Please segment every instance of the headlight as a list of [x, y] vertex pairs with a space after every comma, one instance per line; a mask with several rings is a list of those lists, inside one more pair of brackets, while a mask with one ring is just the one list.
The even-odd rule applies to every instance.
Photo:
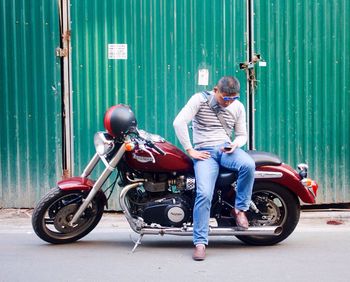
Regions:
[[98, 154], [101, 156], [105, 155], [112, 151], [114, 147], [114, 141], [113, 139], [108, 133], [104, 132], [97, 132], [94, 136], [94, 143], [97, 154]]

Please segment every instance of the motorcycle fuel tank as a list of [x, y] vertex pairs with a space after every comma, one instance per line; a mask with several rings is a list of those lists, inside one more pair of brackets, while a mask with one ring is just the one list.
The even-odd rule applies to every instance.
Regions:
[[144, 151], [136, 149], [132, 151], [125, 153], [125, 159], [128, 165], [132, 168], [140, 171], [155, 172], [193, 172], [193, 163], [191, 159], [183, 152], [171, 143], [164, 141], [166, 142], [156, 142], [155, 144], [166, 153], [163, 156], [153, 149], [147, 148], [151, 155]]

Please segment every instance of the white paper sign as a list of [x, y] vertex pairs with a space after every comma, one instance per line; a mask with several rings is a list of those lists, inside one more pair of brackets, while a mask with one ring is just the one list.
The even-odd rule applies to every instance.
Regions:
[[200, 69], [198, 72], [198, 85], [208, 85], [209, 77], [209, 70], [207, 69]]
[[262, 67], [266, 67], [267, 66], [267, 62], [263, 61], [259, 61], [259, 66]]
[[108, 44], [108, 59], [121, 60], [127, 60], [127, 44]]

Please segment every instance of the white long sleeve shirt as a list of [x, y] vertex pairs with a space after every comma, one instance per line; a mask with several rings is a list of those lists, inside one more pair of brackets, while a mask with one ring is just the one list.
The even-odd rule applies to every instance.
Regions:
[[[204, 96], [200, 93], [195, 93], [189, 100], [174, 120], [173, 124], [177, 137], [184, 148], [186, 150], [193, 148], [189, 134], [188, 125], [191, 120], [192, 122], [193, 136], [194, 149], [219, 145], [225, 142], [231, 142], [230, 139], [214, 111], [209, 106]], [[246, 144], [247, 140], [246, 117], [245, 109], [243, 105], [240, 101], [236, 100], [225, 108], [221, 106], [221, 111], [223, 111], [223, 116], [229, 128], [234, 134], [234, 138], [232, 143], [240, 147]], [[208, 100], [212, 99], [214, 95], [211, 91], [212, 96], [208, 98]]]

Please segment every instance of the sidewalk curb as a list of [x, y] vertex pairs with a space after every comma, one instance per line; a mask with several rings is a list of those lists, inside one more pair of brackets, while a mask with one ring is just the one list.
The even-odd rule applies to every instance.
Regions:
[[[303, 226], [310, 227], [315, 226], [324, 227], [328, 226], [328, 228], [339, 225], [345, 228], [350, 228], [350, 210], [330, 210], [314, 211], [308, 210], [306, 211], [301, 211], [300, 220], [298, 226]], [[0, 233], [4, 230], [31, 230], [31, 218], [33, 209], [0, 209]], [[123, 213], [121, 212], [109, 212], [104, 213], [100, 223], [98, 224], [98, 228], [121, 230], [129, 230], [130, 227]]]
[[316, 210], [318, 211], [312, 210], [302, 211], [301, 214], [300, 218], [303, 219], [340, 219], [346, 221], [350, 221], [350, 210], [346, 209], [348, 210]]
[[[300, 219], [322, 219], [333, 218], [350, 219], [350, 209], [339, 209], [335, 210], [332, 209], [328, 210], [302, 210], [300, 214]], [[0, 220], [4, 219], [19, 218], [31, 218], [33, 209], [18, 209], [10, 208], [8, 209], [4, 208], [0, 208]], [[119, 211], [105, 211], [103, 217], [124, 218], [123, 212]]]

